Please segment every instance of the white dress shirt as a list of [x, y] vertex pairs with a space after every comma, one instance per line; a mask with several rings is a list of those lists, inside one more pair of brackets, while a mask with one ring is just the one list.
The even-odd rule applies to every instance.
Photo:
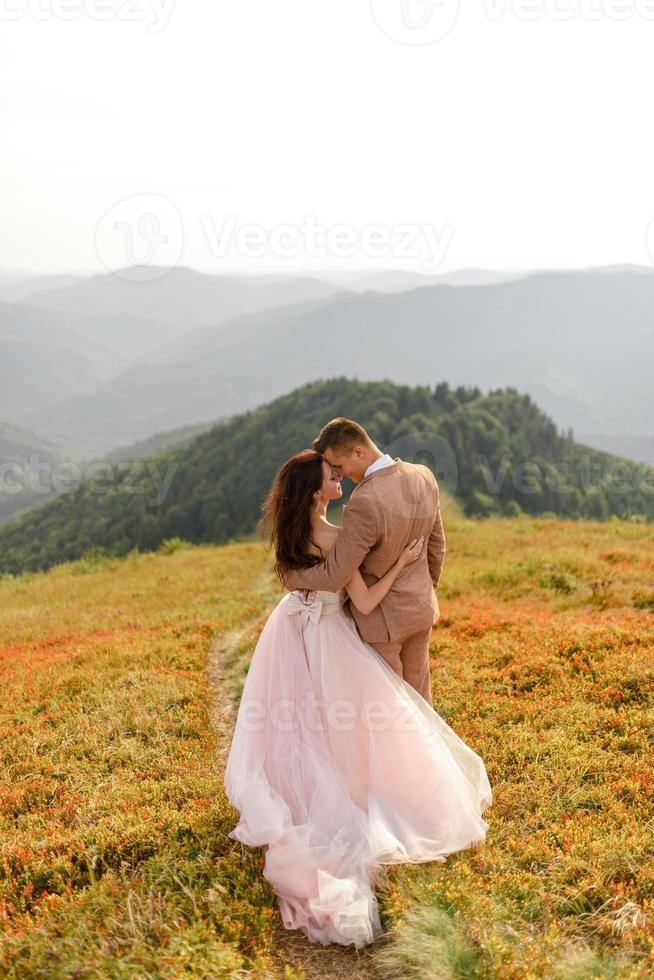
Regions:
[[384, 467], [395, 464], [395, 461], [389, 454], [385, 453], [367, 467], [364, 473], [364, 478], [368, 477], [373, 472]]

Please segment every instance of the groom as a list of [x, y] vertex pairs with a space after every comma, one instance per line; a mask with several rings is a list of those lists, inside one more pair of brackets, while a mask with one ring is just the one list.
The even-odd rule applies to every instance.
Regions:
[[429, 669], [429, 641], [432, 627], [440, 614], [435, 593], [440, 577], [446, 550], [437, 481], [427, 466], [408, 463], [382, 453], [359, 423], [340, 416], [328, 423], [311, 445], [328, 463], [357, 484], [343, 512], [342, 527], [335, 544], [324, 562], [313, 567], [289, 572], [285, 578], [285, 586], [290, 590], [304, 589], [336, 592], [347, 584], [358, 567], [368, 586], [380, 579], [395, 562], [408, 542], [423, 535], [428, 542], [418, 559], [404, 568], [383, 600], [370, 614], [363, 614], [352, 604], [351, 608], [362, 640], [371, 645], [384, 660], [432, 705]]

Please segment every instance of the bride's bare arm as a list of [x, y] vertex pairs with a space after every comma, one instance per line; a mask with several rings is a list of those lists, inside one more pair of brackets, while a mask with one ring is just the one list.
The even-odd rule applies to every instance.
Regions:
[[419, 557], [424, 543], [424, 535], [417, 540], [415, 538], [404, 550], [398, 560], [386, 574], [377, 582], [370, 586], [367, 586], [358, 568], [349, 582], [345, 586], [352, 601], [359, 611], [365, 614], [370, 613], [381, 601], [385, 596], [402, 569]]

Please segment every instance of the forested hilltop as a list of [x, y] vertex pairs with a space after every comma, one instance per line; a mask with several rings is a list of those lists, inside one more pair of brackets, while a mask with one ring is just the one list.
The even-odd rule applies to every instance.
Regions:
[[149, 552], [167, 538], [179, 537], [195, 543], [222, 543], [255, 531], [260, 505], [282, 460], [308, 445], [324, 423], [337, 415], [351, 416], [364, 425], [378, 445], [399, 457], [432, 465], [443, 488], [458, 498], [467, 516], [511, 516], [549, 513], [568, 518], [608, 519], [612, 515], [635, 521], [651, 521], [654, 517], [654, 472], [647, 467], [575, 443], [571, 433], [560, 433], [550, 418], [526, 395], [513, 388], [497, 389], [483, 395], [477, 387], [401, 386], [388, 381], [364, 382], [342, 378], [308, 384], [264, 406], [216, 424], [188, 444], [134, 461], [106, 464], [72, 490], [0, 527], [0, 573], [33, 571], [78, 558], [94, 547], [118, 556], [136, 548]]

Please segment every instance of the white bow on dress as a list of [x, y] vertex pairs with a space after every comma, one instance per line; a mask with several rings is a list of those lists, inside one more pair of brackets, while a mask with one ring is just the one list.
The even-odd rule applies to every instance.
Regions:
[[308, 617], [314, 624], [318, 622], [322, 613], [323, 601], [313, 592], [313, 598], [305, 601], [297, 592], [290, 593], [286, 609], [289, 615], [306, 613]]

